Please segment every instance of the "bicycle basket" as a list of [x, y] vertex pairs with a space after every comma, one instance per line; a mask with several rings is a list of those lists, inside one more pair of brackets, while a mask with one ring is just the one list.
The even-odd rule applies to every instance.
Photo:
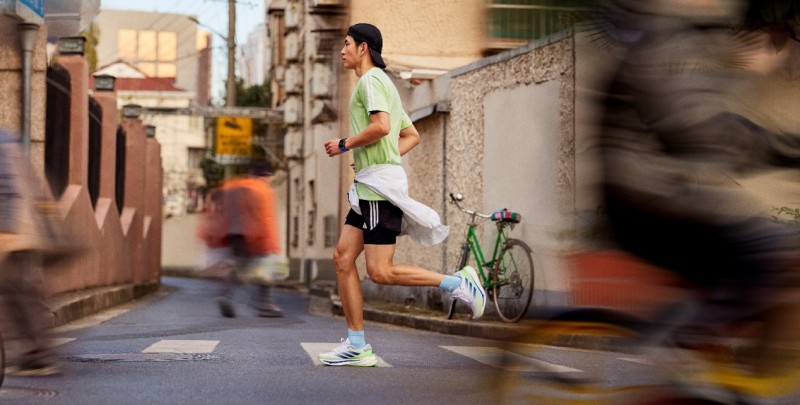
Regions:
[[521, 214], [514, 212], [508, 210], [504, 208], [502, 210], [494, 212], [491, 216], [491, 221], [497, 221], [511, 223], [517, 223], [521, 222]]

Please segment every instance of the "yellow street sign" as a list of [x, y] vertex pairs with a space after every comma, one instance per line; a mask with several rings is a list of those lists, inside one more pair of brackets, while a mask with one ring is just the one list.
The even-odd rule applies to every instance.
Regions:
[[246, 117], [218, 117], [216, 125], [216, 131], [215, 154], [219, 157], [224, 157], [229, 159], [240, 157], [250, 157], [252, 148], [252, 118]]

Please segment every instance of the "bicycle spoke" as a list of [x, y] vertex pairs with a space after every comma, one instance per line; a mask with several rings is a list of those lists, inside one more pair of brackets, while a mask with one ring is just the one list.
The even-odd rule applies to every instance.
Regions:
[[534, 273], [532, 257], [529, 248], [522, 241], [510, 239], [500, 259], [496, 280], [497, 284], [493, 288], [496, 309], [500, 318], [507, 322], [515, 322], [522, 318], [526, 312], [531, 301], [534, 285]]

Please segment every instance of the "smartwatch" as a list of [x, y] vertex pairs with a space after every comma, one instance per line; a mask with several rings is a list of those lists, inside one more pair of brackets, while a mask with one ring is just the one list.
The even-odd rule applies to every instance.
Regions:
[[348, 152], [349, 150], [345, 145], [346, 138], [341, 138], [339, 141], [338, 146], [341, 152]]

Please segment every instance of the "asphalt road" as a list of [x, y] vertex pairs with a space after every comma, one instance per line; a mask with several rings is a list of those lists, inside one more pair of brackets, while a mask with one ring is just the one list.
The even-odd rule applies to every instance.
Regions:
[[[317, 359], [317, 355], [336, 346], [346, 330], [343, 317], [310, 315], [308, 295], [292, 290], [276, 290], [276, 302], [286, 311], [283, 318], [258, 318], [248, 306], [247, 288], [239, 289], [235, 302], [238, 318], [222, 318], [214, 300], [219, 288], [214, 280], [165, 278], [162, 291], [142, 299], [57, 328], [53, 337], [59, 349], [61, 376], [30, 378], [8, 377], [0, 390], [0, 404], [452, 404], [540, 403], [539, 397], [559, 389], [559, 385], [539, 377], [572, 377], [600, 376], [619, 385], [647, 385], [660, 381], [653, 365], [629, 354], [533, 345], [507, 346], [498, 341], [436, 333], [372, 322], [367, 325], [367, 339], [381, 360], [374, 368], [324, 366]], [[652, 398], [655, 392], [652, 388], [639, 392], [623, 391], [637, 400]], [[598, 403], [609, 392], [601, 391], [594, 400], [586, 402], [586, 392], [579, 393], [585, 403]], [[612, 388], [610, 403], [627, 403]], [[797, 396], [781, 403], [798, 403]]]

